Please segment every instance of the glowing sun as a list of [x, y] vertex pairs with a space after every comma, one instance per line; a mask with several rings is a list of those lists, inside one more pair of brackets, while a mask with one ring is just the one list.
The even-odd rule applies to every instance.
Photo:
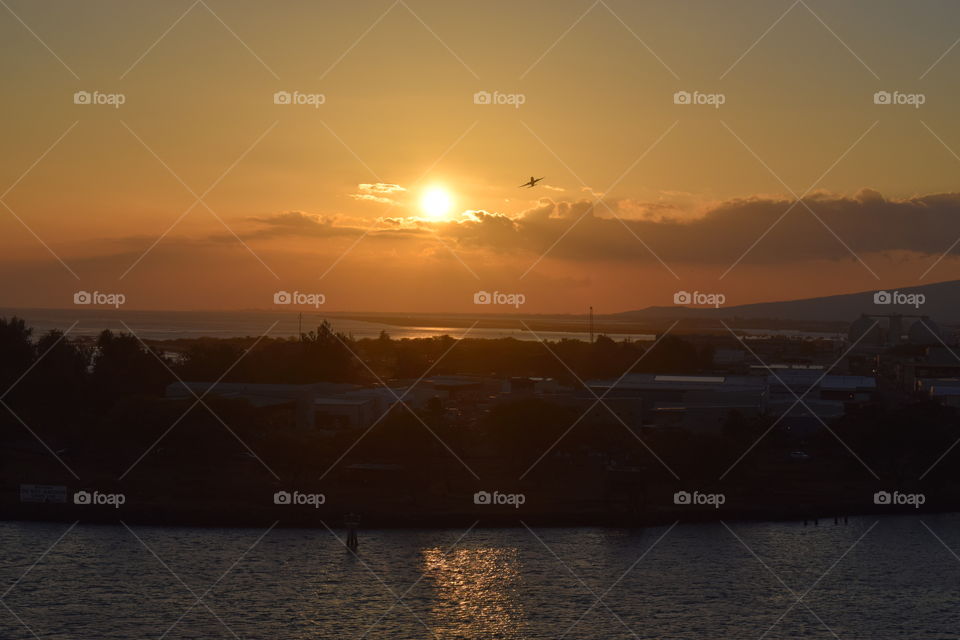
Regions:
[[423, 213], [432, 218], [437, 219], [443, 218], [449, 214], [453, 207], [454, 203], [453, 197], [449, 191], [442, 187], [438, 186], [431, 186], [423, 194], [420, 201], [420, 206]]

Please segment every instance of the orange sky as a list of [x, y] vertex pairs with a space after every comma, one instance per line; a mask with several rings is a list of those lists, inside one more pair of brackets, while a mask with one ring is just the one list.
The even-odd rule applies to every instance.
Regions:
[[[676, 2], [378, 2], [349, 3], [169, 2], [21, 2], [0, 13], [0, 73], [6, 84], [0, 178], [0, 301], [6, 307], [69, 307], [76, 290], [124, 293], [129, 309], [270, 308], [277, 290], [324, 293], [327, 310], [477, 312], [472, 296], [479, 290], [524, 293], [527, 312], [582, 312], [588, 304], [606, 312], [669, 304], [677, 289], [724, 292], [729, 305], [909, 285], [960, 277], [960, 262], [948, 250], [960, 234], [958, 92], [957, 6], [933, 1], [920, 13], [904, 3]], [[427, 188], [441, 188], [453, 204], [433, 217], [420, 205]], [[498, 96], [502, 104], [476, 104], [478, 91]], [[531, 174], [546, 178], [533, 189], [518, 188]], [[875, 104], [877, 91], [905, 104]], [[297, 104], [275, 103], [275, 92], [287, 92]], [[683, 91], [708, 104], [683, 104]]]

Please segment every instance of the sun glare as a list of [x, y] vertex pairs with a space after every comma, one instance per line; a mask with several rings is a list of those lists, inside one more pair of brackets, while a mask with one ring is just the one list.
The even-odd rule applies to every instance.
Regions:
[[421, 209], [424, 213], [432, 218], [437, 219], [445, 217], [453, 209], [453, 199], [450, 193], [442, 187], [435, 186], [427, 189], [422, 196], [420, 203]]

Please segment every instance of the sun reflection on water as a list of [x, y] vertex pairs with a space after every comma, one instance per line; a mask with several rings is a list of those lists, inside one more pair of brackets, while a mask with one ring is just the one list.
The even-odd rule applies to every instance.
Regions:
[[522, 584], [520, 569], [519, 549], [510, 547], [502, 548], [486, 548], [458, 549], [448, 553], [438, 548], [424, 550], [424, 574], [432, 581], [437, 593], [432, 612], [435, 631], [440, 637], [454, 637], [467, 639], [510, 638], [525, 638], [526, 616], [520, 595]]

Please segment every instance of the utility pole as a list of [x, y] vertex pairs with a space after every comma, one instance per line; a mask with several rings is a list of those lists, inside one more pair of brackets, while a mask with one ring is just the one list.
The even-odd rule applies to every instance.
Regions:
[[591, 345], [594, 341], [594, 327], [593, 312], [593, 308], [591, 305], [589, 308], [589, 337]]

